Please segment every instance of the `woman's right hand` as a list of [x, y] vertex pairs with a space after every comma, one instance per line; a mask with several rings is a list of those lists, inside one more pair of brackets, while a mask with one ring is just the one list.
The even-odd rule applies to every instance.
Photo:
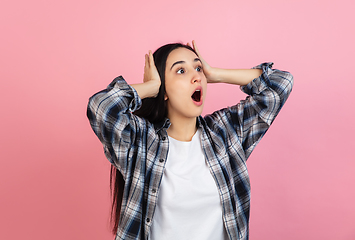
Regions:
[[144, 72], [143, 83], [149, 83], [150, 86], [152, 91], [150, 95], [152, 95], [149, 97], [155, 97], [158, 95], [160, 86], [161, 84], [161, 80], [159, 74], [155, 65], [153, 55], [151, 51], [150, 50], [148, 54], [145, 54], [145, 63]]
[[137, 84], [131, 84], [132, 87], [136, 90], [138, 94], [141, 99], [148, 98], [152, 98], [157, 97], [160, 88], [161, 82], [161, 80], [159, 74], [155, 65], [153, 55], [151, 51], [149, 51], [149, 53], [145, 55], [145, 65], [144, 70], [143, 83]]

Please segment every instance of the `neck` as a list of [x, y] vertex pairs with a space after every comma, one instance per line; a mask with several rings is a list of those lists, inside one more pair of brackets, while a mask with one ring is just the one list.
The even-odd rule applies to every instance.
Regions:
[[182, 141], [191, 141], [193, 137], [197, 130], [196, 122], [197, 118], [196, 117], [192, 118], [179, 118], [171, 116], [169, 117], [171, 124], [172, 125], [168, 128], [167, 132], [169, 136], [177, 140]]

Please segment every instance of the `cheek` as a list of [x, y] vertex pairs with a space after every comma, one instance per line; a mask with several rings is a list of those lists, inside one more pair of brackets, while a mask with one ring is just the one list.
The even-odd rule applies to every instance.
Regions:
[[170, 98], [178, 98], [188, 91], [186, 84], [183, 83], [185, 82], [178, 80], [174, 81], [166, 81], [165, 83], [165, 87], [166, 95]]
[[173, 94], [174, 88], [174, 81], [171, 80], [174, 80], [170, 78], [172, 77], [170, 76], [167, 74], [166, 73], [165, 80], [165, 91], [167, 96], [169, 96]]
[[166, 81], [165, 86], [165, 93], [168, 99], [173, 99], [175, 95], [176, 96], [178, 94], [177, 91], [177, 87], [173, 85], [175, 84], [167, 83]]
[[202, 87], [204, 91], [202, 92], [204, 92], [203, 96], [205, 99], [207, 92], [207, 87], [208, 85], [206, 80], [202, 82]]
[[182, 96], [183, 92], [182, 88], [175, 84], [174, 86], [170, 86], [166, 87], [166, 93], [167, 97], [171, 100], [174, 99], [178, 99]]

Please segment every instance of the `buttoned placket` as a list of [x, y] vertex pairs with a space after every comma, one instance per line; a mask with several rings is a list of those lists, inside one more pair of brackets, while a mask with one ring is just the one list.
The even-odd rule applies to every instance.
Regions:
[[[159, 144], [161, 148], [158, 154], [157, 155], [156, 160], [153, 167], [155, 171], [159, 172], [159, 176], [156, 176], [155, 179], [152, 179], [153, 183], [149, 190], [147, 202], [147, 215], [145, 219], [145, 223], [146, 239], [148, 239], [153, 217], [154, 217], [154, 210], [156, 207], [159, 190], [160, 185], [163, 174], [165, 167], [166, 160], [168, 152], [169, 145], [168, 136], [166, 130], [166, 126], [167, 128], [170, 124], [171, 123], [167, 120], [165, 125], [164, 128], [158, 131], [159, 139]], [[157, 169], [157, 168], [161, 168], [160, 172]]]
[[[212, 140], [209, 136], [205, 129], [202, 127], [201, 141], [201, 145], [204, 151], [205, 157], [210, 171], [218, 187], [218, 189], [220, 200], [224, 208], [223, 212], [232, 212], [225, 209], [232, 206], [224, 203], [224, 199], [231, 199], [228, 196], [230, 193], [227, 186], [225, 177], [216, 177], [219, 173], [223, 172], [221, 164], [218, 159], [223, 159], [223, 156], [218, 156], [218, 151], [213, 150], [213, 145]], [[233, 213], [233, 216], [229, 216], [223, 215], [224, 226], [225, 226], [229, 239], [234, 239], [239, 234], [237, 230], [230, 226], [231, 222], [235, 221], [236, 217]], [[235, 222], [236, 226], [238, 224]]]

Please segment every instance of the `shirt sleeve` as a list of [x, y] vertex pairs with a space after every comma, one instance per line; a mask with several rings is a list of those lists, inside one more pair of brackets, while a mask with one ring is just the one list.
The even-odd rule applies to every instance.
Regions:
[[[215, 128], [223, 128], [224, 135], [226, 136], [227, 145], [229, 146], [236, 144], [240, 144], [244, 150], [245, 156], [245, 161], [249, 156], [257, 144], [264, 135], [278, 114], [292, 90], [293, 84], [293, 77], [289, 72], [273, 69], [272, 68], [273, 63], [263, 63], [253, 68], [262, 69], [263, 73], [248, 84], [240, 87], [243, 92], [249, 95], [246, 99], [241, 101], [237, 105], [223, 109], [212, 114], [210, 120], [213, 124]], [[223, 130], [219, 129], [220, 133]]]
[[87, 116], [93, 130], [103, 145], [105, 154], [107, 158], [115, 167], [119, 169], [122, 175], [125, 176], [129, 151], [131, 145], [134, 141], [138, 130], [137, 126], [142, 119], [141, 119], [131, 113], [141, 107], [141, 100], [134, 88], [127, 84], [123, 77], [119, 76], [112, 81], [107, 88], [93, 95], [89, 100], [87, 110]]

